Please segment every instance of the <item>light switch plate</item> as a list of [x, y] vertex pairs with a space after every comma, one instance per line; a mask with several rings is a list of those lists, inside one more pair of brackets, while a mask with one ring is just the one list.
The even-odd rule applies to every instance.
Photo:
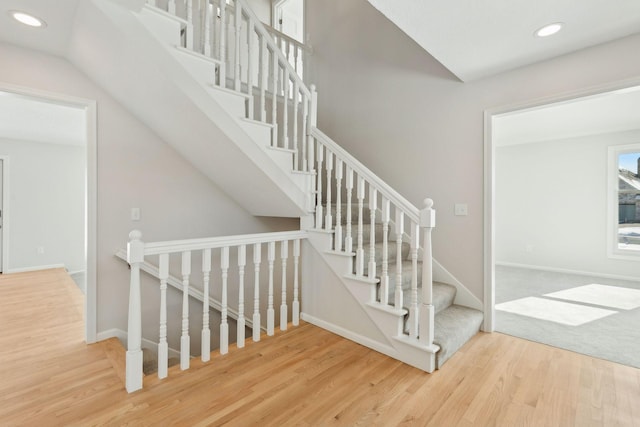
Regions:
[[139, 221], [140, 219], [140, 208], [131, 208], [131, 220], [134, 221]]
[[454, 212], [456, 216], [467, 216], [468, 214], [468, 205], [466, 204], [455, 204], [454, 208]]

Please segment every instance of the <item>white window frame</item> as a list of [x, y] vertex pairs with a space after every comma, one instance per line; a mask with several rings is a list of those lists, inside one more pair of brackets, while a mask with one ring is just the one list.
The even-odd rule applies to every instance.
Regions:
[[620, 249], [618, 245], [618, 225], [619, 217], [618, 194], [619, 190], [618, 185], [618, 159], [619, 155], [629, 153], [640, 152], [640, 142], [632, 144], [613, 146], [608, 147], [608, 166], [607, 170], [608, 174], [608, 189], [607, 193], [608, 197], [607, 222], [607, 234], [608, 258], [637, 261], [640, 260], [640, 251], [635, 251]]

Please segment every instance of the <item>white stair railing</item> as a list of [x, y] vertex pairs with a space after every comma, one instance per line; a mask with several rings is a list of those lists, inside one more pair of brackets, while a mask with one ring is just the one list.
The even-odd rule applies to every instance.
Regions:
[[[249, 6], [246, 0], [179, 0], [169, 2], [164, 10], [184, 21], [184, 47], [218, 61], [215, 81], [217, 86], [247, 95], [246, 118], [263, 122], [272, 126], [272, 147], [290, 151], [294, 154], [293, 170], [308, 172], [313, 168], [314, 153], [309, 148], [308, 129], [316, 123], [315, 89], [307, 86], [302, 79], [303, 61], [310, 52], [308, 47], [262, 23]], [[148, 4], [155, 7], [161, 6], [158, 0], [147, 0]]]
[[[282, 266], [281, 274], [280, 329], [287, 330], [289, 311], [286, 289], [288, 284], [286, 270], [290, 244], [293, 249], [294, 278], [293, 283], [294, 292], [291, 307], [292, 325], [297, 326], [300, 318], [299, 283], [297, 275], [299, 271], [300, 241], [306, 238], [306, 233], [302, 231], [268, 233], [163, 242], [144, 243], [140, 231], [135, 230], [130, 233], [127, 248], [127, 260], [131, 268], [128, 327], [128, 340], [126, 360], [126, 388], [129, 393], [142, 388], [142, 308], [140, 284], [140, 271], [146, 257], [159, 256], [160, 302], [158, 376], [162, 379], [168, 375], [167, 312], [166, 290], [171, 255], [178, 256], [181, 261], [181, 268], [183, 296], [180, 359], [181, 370], [189, 369], [190, 349], [188, 300], [192, 274], [192, 253], [201, 255], [201, 263], [203, 290], [203, 321], [201, 356], [204, 363], [210, 359], [209, 300], [210, 287], [217, 287], [221, 292], [220, 354], [227, 354], [229, 341], [227, 315], [229, 308], [228, 296], [230, 288], [238, 297], [238, 332], [236, 340], [238, 349], [244, 346], [245, 334], [244, 271], [246, 264], [247, 246], [253, 250], [254, 273], [253, 341], [260, 341], [260, 301], [259, 268], [262, 248], [266, 245], [269, 256], [269, 309], [267, 314], [269, 335], [273, 335], [274, 316], [273, 309], [273, 292], [275, 247], [279, 246]], [[238, 283], [229, 284], [230, 254], [237, 254]], [[212, 271], [212, 260], [220, 259], [219, 268], [220, 280], [210, 279]]]
[[[339, 165], [335, 172], [335, 185], [342, 185], [342, 174], [346, 173], [345, 188], [338, 190], [337, 195], [345, 191], [347, 196], [347, 216], [344, 240], [334, 244], [336, 251], [343, 247], [345, 252], [351, 252], [353, 239], [351, 227], [351, 195], [355, 182], [357, 202], [357, 220], [355, 260], [355, 276], [364, 280], [375, 281], [378, 276], [380, 280], [379, 295], [374, 303], [386, 307], [391, 304], [396, 311], [403, 311], [404, 291], [402, 285], [403, 281], [410, 280], [409, 315], [409, 338], [424, 347], [432, 347], [434, 332], [434, 311], [432, 297], [432, 252], [431, 231], [435, 225], [435, 213], [432, 199], [426, 199], [421, 210], [414, 206], [317, 128], [312, 127], [310, 133], [316, 148], [317, 168], [315, 229], [334, 229], [330, 213], [323, 218], [321, 213], [325, 202], [327, 212], [331, 212], [331, 189], [335, 187], [331, 176], [333, 172], [331, 167], [322, 168], [323, 162]], [[376, 266], [376, 214], [381, 212], [382, 240], [381, 267]], [[403, 243], [409, 241], [411, 266], [410, 277], [404, 277], [407, 273], [403, 266]], [[389, 248], [391, 244], [390, 222], [394, 220], [395, 230], [396, 260], [389, 259]], [[418, 258], [422, 249], [422, 303], [418, 304]], [[368, 261], [366, 265], [363, 234], [366, 226], [370, 229]], [[369, 213], [368, 224], [364, 212], [365, 198], [368, 202]], [[394, 277], [395, 272], [395, 288], [390, 290], [390, 276]], [[393, 300], [389, 301], [388, 295], [393, 291]], [[395, 271], [389, 269], [395, 261]]]

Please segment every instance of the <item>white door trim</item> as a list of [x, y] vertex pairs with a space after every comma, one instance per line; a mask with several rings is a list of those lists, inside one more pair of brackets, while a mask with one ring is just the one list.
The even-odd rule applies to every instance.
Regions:
[[2, 262], [1, 271], [3, 272], [7, 271], [8, 262], [9, 234], [7, 231], [9, 228], [9, 199], [10, 201], [9, 194], [10, 188], [9, 177], [10, 157], [6, 155], [0, 155], [0, 161], [2, 161], [2, 210], [1, 215], [2, 217], [0, 223], [2, 226]]
[[549, 104], [570, 101], [580, 98], [628, 88], [640, 85], [640, 78], [634, 78], [605, 84], [581, 90], [542, 98], [484, 110], [484, 242], [484, 319], [483, 331], [492, 332], [495, 328], [495, 198], [495, 150], [492, 131], [493, 119], [496, 116], [521, 110], [539, 108]]
[[[96, 291], [97, 270], [96, 265], [97, 249], [97, 106], [96, 101], [83, 98], [0, 82], [0, 91], [11, 92], [19, 95], [37, 98], [50, 102], [84, 108], [86, 115], [86, 139], [87, 143], [86, 150], [87, 160], [86, 195], [86, 204], [87, 208], [86, 217], [85, 249], [86, 259], [86, 283], [84, 307], [85, 317], [85, 342], [90, 343], [96, 342], [97, 320], [97, 304]], [[9, 259], [4, 258], [8, 253], [6, 244], [7, 240], [6, 232], [3, 242], [3, 269], [8, 271]], [[3, 202], [6, 210], [8, 198], [5, 191]], [[7, 166], [5, 162], [4, 179], [7, 179]]]

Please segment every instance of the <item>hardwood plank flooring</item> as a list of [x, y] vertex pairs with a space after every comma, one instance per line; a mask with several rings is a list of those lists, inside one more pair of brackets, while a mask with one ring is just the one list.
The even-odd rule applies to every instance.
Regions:
[[212, 361], [205, 364], [194, 358], [188, 371], [170, 368], [169, 378], [161, 381], [154, 375], [145, 377], [143, 390], [129, 395], [124, 388], [124, 350], [115, 338], [91, 346], [83, 343], [82, 294], [63, 269], [0, 276], [0, 426], [119, 426], [123, 425], [176, 426], [206, 426], [211, 425], [252, 426], [320, 425], [445, 426], [640, 426], [640, 370], [496, 333], [477, 335], [433, 375], [427, 374], [306, 323], [238, 350], [232, 345], [228, 355], [212, 354]]

